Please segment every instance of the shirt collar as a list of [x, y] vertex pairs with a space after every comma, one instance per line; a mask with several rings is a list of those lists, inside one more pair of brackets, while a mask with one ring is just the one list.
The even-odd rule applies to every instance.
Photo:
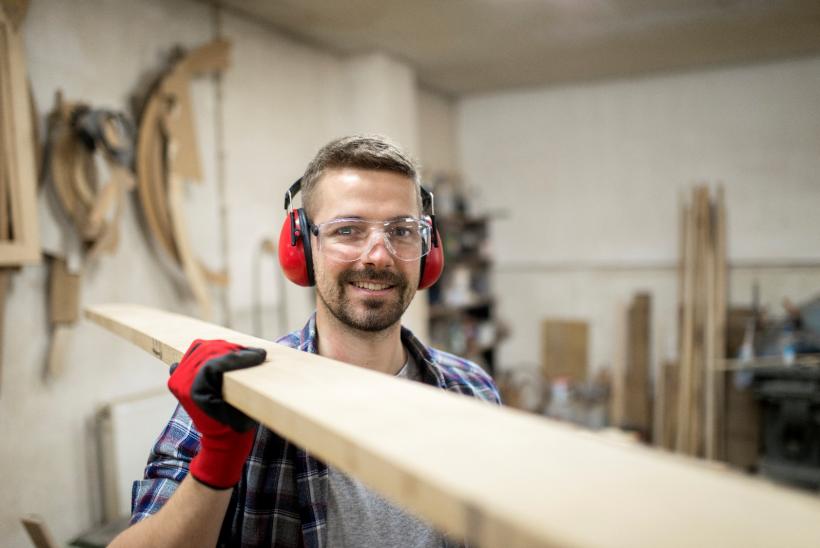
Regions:
[[[447, 385], [443, 374], [437, 366], [429, 348], [425, 345], [407, 328], [402, 325], [401, 330], [401, 341], [421, 369], [424, 382], [442, 388]], [[317, 344], [316, 313], [314, 311], [299, 334], [299, 342], [298, 349], [304, 352], [317, 354]]]

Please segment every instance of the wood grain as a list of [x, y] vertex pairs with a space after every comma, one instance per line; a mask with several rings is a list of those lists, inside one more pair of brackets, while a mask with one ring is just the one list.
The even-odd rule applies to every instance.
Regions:
[[791, 546], [816, 546], [820, 533], [820, 502], [817, 498], [647, 448], [621, 444], [540, 417], [498, 407], [415, 383], [329, 360], [186, 317], [132, 305], [99, 305], [86, 310], [87, 317], [168, 363], [176, 361], [194, 338], [220, 338], [268, 350], [268, 364], [226, 375], [224, 393], [226, 400], [314, 455], [356, 477], [391, 500], [434, 523], [439, 528], [478, 546], [528, 547], [535, 546]]

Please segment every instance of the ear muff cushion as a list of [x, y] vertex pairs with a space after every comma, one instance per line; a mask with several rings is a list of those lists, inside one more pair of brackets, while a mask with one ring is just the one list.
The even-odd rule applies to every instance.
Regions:
[[286, 278], [298, 285], [307, 287], [314, 284], [309, 231], [300, 229], [304, 226], [309, 226], [301, 208], [293, 212], [296, 229], [300, 234], [297, 238], [295, 245], [291, 245], [291, 224], [289, 216], [285, 218], [280, 234], [278, 250], [279, 261]]
[[422, 258], [421, 265], [421, 272], [418, 289], [426, 289], [433, 285], [438, 280], [442, 273], [444, 266], [444, 260], [443, 249], [441, 245], [442, 240], [439, 233], [437, 232], [438, 245], [434, 245], [429, 253]]

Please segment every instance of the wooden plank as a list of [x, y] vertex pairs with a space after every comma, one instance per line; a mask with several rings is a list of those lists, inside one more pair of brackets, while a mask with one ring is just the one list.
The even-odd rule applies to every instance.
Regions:
[[706, 247], [708, 239], [708, 210], [709, 204], [708, 189], [702, 186], [695, 189], [695, 244], [694, 261], [695, 277], [693, 301], [693, 317], [694, 321], [692, 358], [690, 382], [689, 455], [703, 456], [703, 416], [705, 357], [704, 349], [705, 345], [706, 293], [705, 289], [706, 281], [705, 275]]
[[[7, 133], [6, 129], [0, 127], [0, 241], [8, 240], [10, 236], [10, 223], [11, 205], [9, 199], [9, 191], [11, 183], [11, 162], [14, 161], [11, 145], [6, 143]], [[0, 71], [0, 126], [9, 114], [6, 113], [7, 106], [5, 96], [7, 92], [5, 88], [8, 84], [8, 72], [6, 66], [7, 51], [4, 45], [6, 41], [6, 28], [0, 23]]]
[[662, 365], [661, 372], [662, 383], [659, 392], [661, 394], [659, 406], [662, 406], [662, 415], [659, 440], [657, 440], [657, 444], [666, 449], [675, 450], [675, 440], [677, 424], [677, 410], [678, 388], [679, 367], [676, 362], [667, 362]]
[[39, 229], [36, 211], [36, 170], [33, 146], [33, 134], [27, 80], [21, 36], [13, 30], [12, 25], [6, 17], [4, 10], [0, 10], [0, 99], [3, 117], [0, 121], [0, 129], [3, 133], [2, 145], [6, 147], [3, 156], [9, 169], [7, 184], [7, 189], [11, 213], [13, 240], [0, 241], [0, 265], [13, 266], [38, 263], [40, 259]]
[[42, 518], [34, 515], [22, 517], [21, 521], [33, 545], [37, 548], [57, 548], [58, 546], [54, 540]]
[[87, 310], [87, 317], [168, 363], [178, 360], [193, 338], [223, 339], [268, 350], [268, 364], [226, 375], [224, 393], [226, 400], [324, 461], [349, 473], [396, 503], [429, 520], [440, 529], [476, 545], [488, 547], [591, 546], [767, 546], [814, 547], [820, 535], [820, 502], [816, 497], [633, 444], [623, 444], [540, 417], [495, 406], [430, 387], [329, 360], [186, 317], [132, 305], [98, 305]]
[[716, 304], [717, 292], [715, 271], [717, 262], [715, 242], [714, 220], [715, 210], [707, 196], [705, 216], [706, 224], [705, 230], [706, 236], [704, 252], [704, 277], [705, 281], [704, 290], [705, 309], [704, 334], [704, 377], [703, 419], [704, 433], [703, 440], [704, 456], [713, 461], [716, 457], [716, 439], [715, 434], [716, 408], [716, 399], [714, 374], [717, 368], [716, 359]]
[[691, 405], [690, 390], [692, 373], [693, 327], [694, 264], [693, 260], [695, 245], [694, 201], [688, 205], [684, 205], [682, 225], [681, 229], [684, 233], [684, 259], [682, 311], [681, 318], [682, 326], [681, 330], [680, 351], [679, 380], [678, 385], [679, 391], [677, 400], [678, 408], [676, 435], [676, 451], [688, 454], [690, 450], [690, 409]]
[[628, 311], [627, 332], [626, 390], [624, 426], [628, 429], [637, 431], [645, 441], [651, 437], [651, 405], [649, 395], [650, 347], [650, 316], [651, 296], [645, 292], [635, 295]]
[[541, 324], [541, 367], [543, 376], [549, 380], [564, 377], [568, 378], [575, 382], [580, 382], [586, 380], [588, 365], [588, 322], [552, 319], [544, 319]]
[[2, 376], [3, 354], [2, 349], [4, 348], [5, 330], [5, 315], [6, 301], [11, 273], [11, 269], [7, 268], [0, 268], [0, 388], [2, 385]]
[[0, 12], [0, 194], [0, 206], [2, 210], [0, 214], [0, 241], [8, 240], [12, 237], [11, 224], [12, 206], [10, 197], [12, 182], [16, 175], [16, 156], [14, 147], [13, 136], [14, 131], [11, 98], [10, 47], [11, 31], [6, 21], [2, 19], [2, 15]]
[[716, 280], [715, 309], [715, 369], [713, 373], [715, 385], [715, 412], [714, 423], [715, 457], [721, 460], [725, 459], [726, 452], [725, 441], [726, 394], [725, 376], [721, 370], [727, 353], [728, 293], [726, 203], [724, 190], [722, 186], [718, 186], [716, 196], [715, 239], [716, 252], [715, 275]]

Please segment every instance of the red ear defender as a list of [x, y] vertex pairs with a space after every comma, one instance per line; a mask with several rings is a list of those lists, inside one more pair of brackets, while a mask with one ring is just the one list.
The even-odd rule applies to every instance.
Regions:
[[[301, 215], [297, 214], [302, 210], [290, 211], [283, 224], [280, 234], [278, 249], [279, 262], [286, 277], [295, 284], [302, 286], [313, 286], [312, 265], [309, 254], [310, 250], [306, 253], [304, 240], [309, 238], [309, 234], [303, 234], [301, 228]], [[291, 228], [295, 226], [295, 234]]]
[[310, 234], [310, 224], [303, 208], [293, 209], [293, 196], [301, 189], [301, 178], [291, 185], [286, 194], [284, 205], [287, 215], [280, 232], [278, 251], [279, 261], [285, 275], [292, 282], [301, 286], [312, 286], [315, 282], [314, 278]]
[[422, 210], [428, 213], [425, 218], [430, 222], [432, 231], [431, 246], [430, 252], [421, 259], [421, 269], [418, 289], [425, 289], [435, 284], [443, 272], [444, 264], [444, 259], [442, 241], [437, 226], [435, 218], [434, 194], [421, 185], [420, 190], [422, 201]]
[[435, 284], [441, 275], [444, 267], [444, 258], [440, 235], [436, 229], [433, 239], [431, 250], [426, 256], [422, 257], [421, 268], [421, 273], [418, 286], [418, 290], [426, 289]]

